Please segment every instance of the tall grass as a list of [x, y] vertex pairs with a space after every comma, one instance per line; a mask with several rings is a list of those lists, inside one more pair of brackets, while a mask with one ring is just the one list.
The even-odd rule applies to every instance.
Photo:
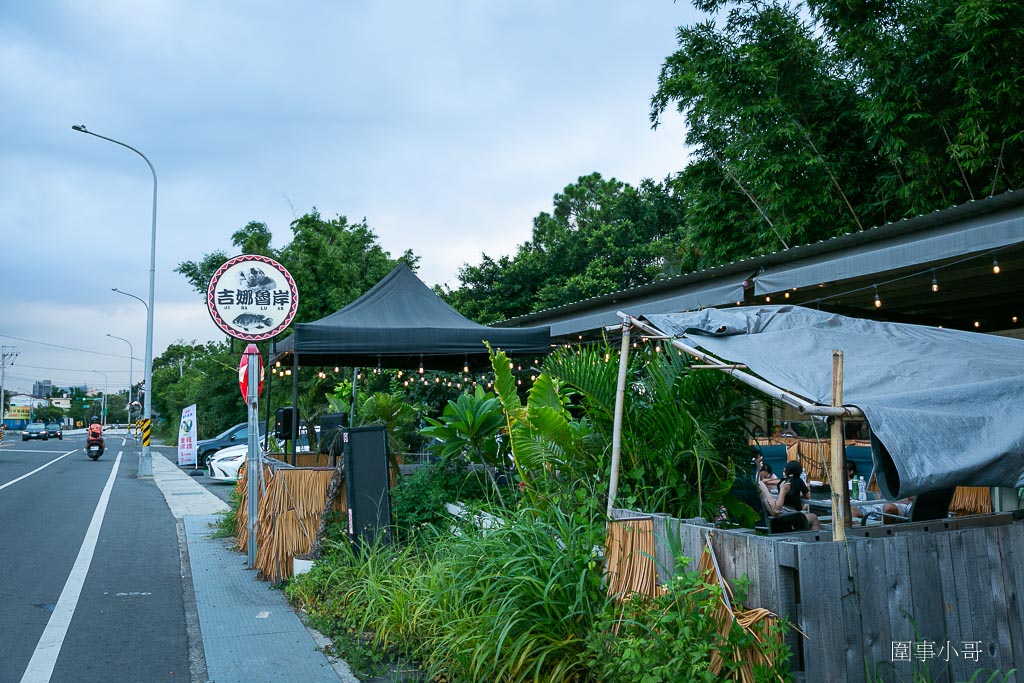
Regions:
[[458, 535], [440, 533], [429, 542], [397, 549], [379, 547], [360, 551], [339, 543], [309, 574], [298, 577], [288, 588], [290, 598], [309, 612], [316, 625], [336, 632], [350, 630], [373, 632], [376, 645], [418, 660], [430, 676], [441, 675], [457, 681], [571, 681], [588, 679], [587, 640], [606, 603], [595, 549], [603, 541], [603, 521], [585, 525], [554, 508], [539, 512], [531, 509], [507, 514], [503, 527], [484, 531], [471, 527], [461, 528]]

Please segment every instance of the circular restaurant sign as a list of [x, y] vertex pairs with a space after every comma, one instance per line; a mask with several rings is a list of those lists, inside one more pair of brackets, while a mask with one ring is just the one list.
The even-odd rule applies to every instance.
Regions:
[[280, 264], [271, 258], [259, 255], [240, 255], [229, 260], [220, 266], [212, 277], [208, 288], [207, 299], [208, 310], [215, 324], [229, 336], [249, 341], [260, 341], [270, 339], [283, 331], [292, 321], [296, 313], [298, 304], [298, 291], [292, 275]]

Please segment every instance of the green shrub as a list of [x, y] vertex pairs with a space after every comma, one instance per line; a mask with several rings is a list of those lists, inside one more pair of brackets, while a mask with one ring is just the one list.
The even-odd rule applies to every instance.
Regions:
[[[602, 615], [588, 644], [591, 669], [603, 683], [708, 683], [731, 678], [739, 664], [724, 658], [723, 670], [716, 675], [709, 672], [712, 656], [717, 650], [726, 652], [755, 645], [755, 636], [734, 622], [725, 639], [720, 634], [716, 616], [721, 600], [721, 587], [708, 583], [695, 572], [678, 574], [668, 583], [664, 594], [654, 598], [634, 597], [619, 605], [610, 605]], [[779, 639], [778, 645], [767, 638], [756, 646], [775, 663], [770, 669], [762, 665], [754, 667], [755, 681], [778, 682], [790, 680], [788, 672], [789, 649]], [[785, 627], [777, 624], [768, 628], [780, 629]]]

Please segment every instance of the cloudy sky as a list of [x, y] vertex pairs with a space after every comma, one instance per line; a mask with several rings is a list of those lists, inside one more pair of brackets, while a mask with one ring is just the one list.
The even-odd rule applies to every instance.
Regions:
[[675, 172], [685, 164], [682, 118], [670, 115], [656, 132], [648, 124], [648, 106], [660, 66], [675, 47], [675, 27], [698, 19], [689, 2], [583, 0], [328, 2], [137, 0], [0, 0], [0, 233], [2, 241], [0, 344], [19, 354], [6, 373], [7, 390], [30, 391], [34, 380], [49, 379], [58, 385], [127, 386], [129, 359], [127, 339], [134, 349], [134, 380], [142, 379], [146, 318], [144, 304], [111, 291], [112, 287], [148, 298], [152, 177], [142, 158], [119, 146], [70, 130], [73, 123], [132, 145], [152, 160], [159, 178], [155, 288], [154, 356], [176, 340], [221, 340], [202, 299], [173, 268], [217, 249], [231, 252], [230, 233], [254, 219], [270, 225], [276, 247], [289, 242], [289, 221], [316, 206], [323, 215], [365, 219], [394, 256], [409, 248], [422, 257], [419, 275], [428, 284], [456, 284], [459, 265], [509, 253], [530, 237], [532, 217], [551, 207], [552, 196], [581, 175], [595, 171], [630, 183]]

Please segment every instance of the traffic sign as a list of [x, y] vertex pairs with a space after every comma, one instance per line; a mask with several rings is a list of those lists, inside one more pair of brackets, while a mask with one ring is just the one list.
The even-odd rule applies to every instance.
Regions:
[[238, 370], [239, 384], [242, 396], [244, 400], [248, 400], [248, 356], [253, 353], [258, 360], [259, 370], [259, 381], [256, 393], [257, 395], [261, 394], [264, 381], [264, 367], [263, 360], [255, 344], [249, 344], [242, 355], [240, 361]]

